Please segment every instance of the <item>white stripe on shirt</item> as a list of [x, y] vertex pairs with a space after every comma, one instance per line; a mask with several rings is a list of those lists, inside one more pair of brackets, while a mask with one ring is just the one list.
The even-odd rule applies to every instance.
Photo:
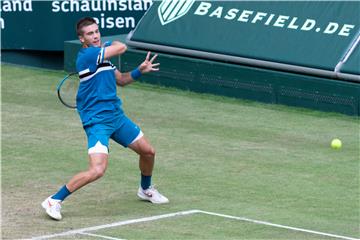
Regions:
[[103, 71], [109, 70], [113, 70], [114, 68], [110, 66], [106, 66], [98, 68], [93, 74], [92, 74], [83, 78], [80, 78], [80, 82], [83, 82], [88, 80], [95, 76], [97, 74]]

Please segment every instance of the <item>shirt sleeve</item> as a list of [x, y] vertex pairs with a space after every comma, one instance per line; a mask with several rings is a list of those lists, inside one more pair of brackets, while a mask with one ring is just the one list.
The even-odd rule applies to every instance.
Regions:
[[101, 64], [104, 62], [104, 58], [105, 48], [95, 47], [91, 47], [87, 49], [85, 58], [88, 63], [88, 65], [93, 67], [97, 67], [97, 65]]

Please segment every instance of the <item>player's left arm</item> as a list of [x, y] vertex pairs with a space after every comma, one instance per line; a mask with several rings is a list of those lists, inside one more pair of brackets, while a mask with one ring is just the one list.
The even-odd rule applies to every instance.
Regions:
[[122, 86], [124, 86], [131, 83], [135, 80], [142, 76], [144, 74], [155, 71], [159, 71], [159, 67], [160, 63], [154, 63], [154, 62], [158, 55], [156, 53], [150, 60], [151, 52], [148, 52], [146, 57], [145, 59], [137, 68], [130, 72], [121, 73], [119, 70], [115, 69], [115, 74], [117, 85]]

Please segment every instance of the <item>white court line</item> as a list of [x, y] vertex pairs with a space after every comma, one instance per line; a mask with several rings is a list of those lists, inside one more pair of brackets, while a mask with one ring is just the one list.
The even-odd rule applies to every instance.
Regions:
[[304, 232], [319, 235], [326, 236], [334, 238], [350, 240], [360, 240], [360, 239], [338, 235], [327, 233], [311, 230], [304, 229], [300, 228], [283, 225], [262, 221], [250, 219], [249, 218], [239, 217], [228, 215], [211, 212], [203, 211], [200, 210], [200, 213], [216, 216], [243, 221], [264, 225], [280, 228], [296, 231]]
[[85, 235], [89, 236], [98, 237], [111, 240], [126, 240], [124, 239], [117, 238], [101, 235], [96, 234], [81, 232], [83, 233], [79, 233], [77, 234]]
[[187, 210], [189, 211], [184, 211], [154, 216], [122, 221], [109, 224], [102, 225], [85, 228], [77, 229], [65, 232], [54, 234], [36, 237], [32, 238], [34, 240], [49, 239], [51, 238], [67, 236], [77, 234], [90, 234], [85, 232], [96, 231], [102, 229], [133, 224], [143, 222], [153, 221], [157, 220], [171, 217], [188, 215], [198, 213], [221, 217], [231, 219], [249, 222], [257, 224], [265, 225], [279, 228], [308, 233], [318, 235], [326, 236], [339, 239], [352, 240], [360, 240], [360, 239], [351, 237], [344, 236], [322, 232], [311, 230], [294, 227], [256, 220], [247, 218], [228, 215], [211, 212], [199, 210]]
[[184, 211], [166, 214], [149, 217], [147, 217], [136, 219], [122, 221], [109, 224], [102, 225], [85, 228], [77, 229], [60, 233], [42, 236], [30, 238], [33, 240], [49, 239], [51, 238], [67, 236], [92, 231], [96, 231], [102, 229], [120, 226], [132, 224], [136, 223], [152, 221], [167, 218], [192, 214], [201, 212], [198, 210], [190, 210], [188, 211]]

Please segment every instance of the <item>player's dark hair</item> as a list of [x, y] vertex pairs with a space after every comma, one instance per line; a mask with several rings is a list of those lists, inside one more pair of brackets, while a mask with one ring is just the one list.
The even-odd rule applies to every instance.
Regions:
[[94, 18], [90, 17], [86, 17], [82, 18], [77, 22], [76, 27], [76, 31], [78, 36], [81, 36], [83, 33], [82, 28], [93, 24], [97, 24], [97, 23]]

